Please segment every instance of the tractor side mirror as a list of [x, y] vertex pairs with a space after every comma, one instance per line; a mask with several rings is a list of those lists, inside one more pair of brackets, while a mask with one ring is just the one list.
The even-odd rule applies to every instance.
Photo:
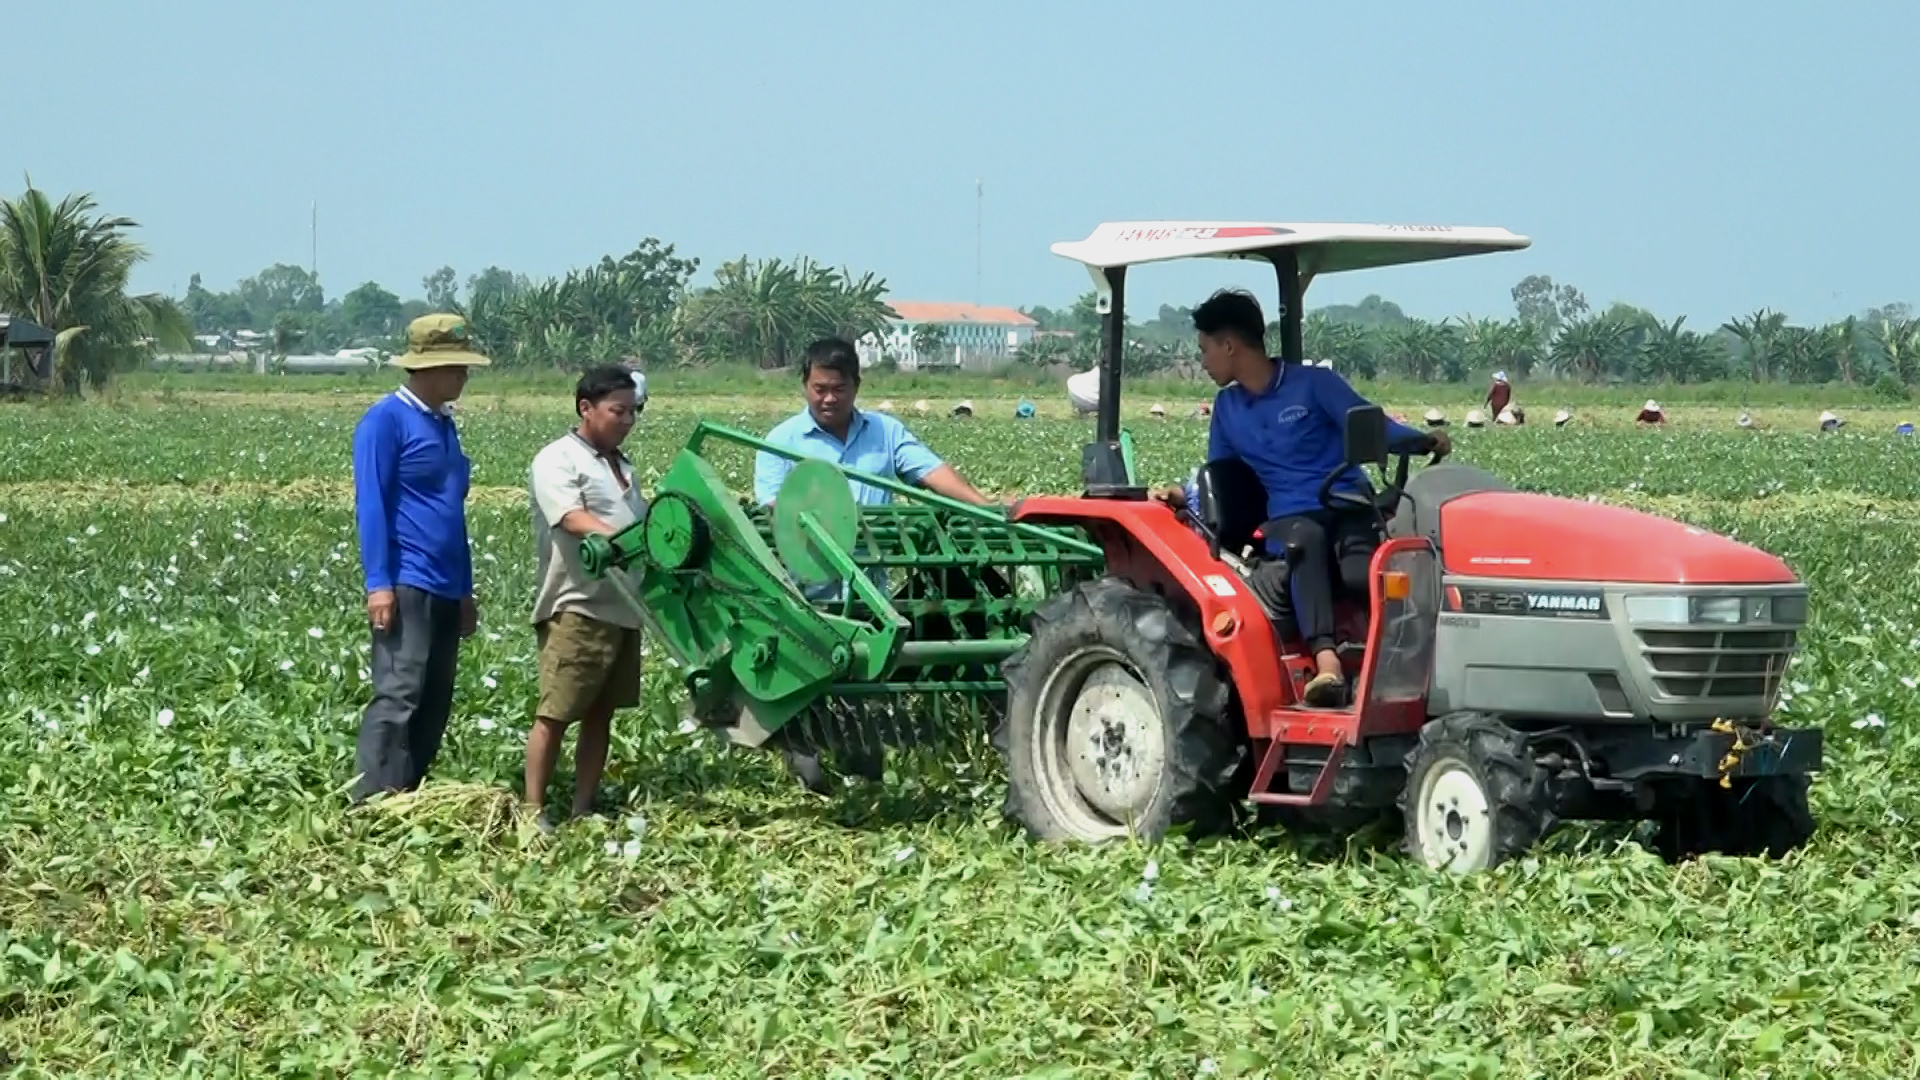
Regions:
[[1388, 465], [1389, 447], [1387, 419], [1384, 410], [1376, 405], [1361, 405], [1350, 409], [1346, 416], [1344, 455], [1348, 465], [1374, 464], [1384, 471]]

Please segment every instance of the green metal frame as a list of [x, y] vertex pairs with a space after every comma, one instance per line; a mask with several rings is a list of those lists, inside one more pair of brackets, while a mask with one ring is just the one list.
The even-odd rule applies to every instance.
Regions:
[[[776, 501], [772, 512], [734, 495], [705, 453], [713, 440], [800, 462], [816, 460], [724, 425], [700, 422], [654, 492], [648, 518], [610, 537], [588, 537], [581, 550], [590, 573], [607, 576], [645, 619], [648, 633], [682, 666], [697, 718], [716, 725], [732, 722], [743, 708], [770, 734], [800, 719], [811, 743], [912, 743], [995, 711], [1005, 695], [996, 664], [1025, 642], [1032, 610], [1076, 580], [1103, 572], [1103, 550], [1075, 532], [1009, 521], [1001, 508], [975, 506], [887, 478], [834, 465], [842, 477], [894, 494], [892, 504], [858, 507], [850, 530], [829, 504]], [[811, 541], [811, 559], [832, 567], [846, 587], [801, 587], [777, 552], [776, 515]], [[693, 520], [692, 535], [673, 531]], [[671, 514], [658, 508], [678, 500]]]

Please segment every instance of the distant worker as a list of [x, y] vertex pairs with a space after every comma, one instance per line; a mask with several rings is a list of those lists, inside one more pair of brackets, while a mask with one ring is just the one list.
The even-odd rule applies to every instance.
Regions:
[[[1317, 672], [1304, 691], [1308, 705], [1330, 708], [1345, 703], [1346, 679], [1335, 649], [1335, 592], [1364, 593], [1376, 538], [1370, 511], [1331, 511], [1320, 502], [1320, 485], [1343, 463], [1345, 421], [1349, 409], [1368, 404], [1338, 374], [1322, 366], [1278, 363], [1266, 350], [1266, 323], [1257, 299], [1243, 290], [1221, 290], [1192, 311], [1203, 367], [1219, 388], [1209, 435], [1208, 462], [1237, 458], [1253, 469], [1268, 493], [1267, 517], [1283, 520], [1266, 541], [1270, 552], [1277, 555], [1294, 545], [1304, 554], [1289, 572], [1284, 560], [1264, 561], [1250, 584], [1270, 611], [1290, 600], [1300, 636], [1315, 658]], [[1446, 454], [1451, 449], [1445, 432], [1428, 433], [1390, 422], [1389, 439], [1395, 450]], [[1156, 489], [1155, 498], [1193, 510], [1195, 495], [1182, 485]], [[1344, 474], [1335, 490], [1363, 493], [1372, 491], [1364, 472], [1356, 466]]]
[[1024, 420], [1034, 418], [1036, 411], [1035, 407], [1032, 402], [1024, 400], [1016, 405], [1015, 418]]
[[1755, 425], [1754, 419], [1749, 411], [1743, 410], [1740, 414], [1736, 421], [1737, 426], [1743, 429], [1753, 428]]
[[970, 400], [963, 400], [955, 405], [950, 411], [950, 416], [962, 418], [972, 418], [974, 410]]
[[1914, 425], [1909, 422], [1901, 422], [1895, 429], [1896, 434], [1908, 436], [1914, 434]]
[[1664, 424], [1666, 419], [1664, 412], [1655, 400], [1649, 399], [1644, 404], [1636, 419], [1636, 423], [1657, 425]]
[[478, 622], [465, 509], [472, 465], [462, 449], [451, 407], [464, 390], [471, 369], [491, 362], [472, 348], [465, 319], [453, 314], [432, 314], [415, 319], [407, 328], [408, 349], [388, 362], [408, 373], [403, 387], [373, 403], [355, 428], [352, 458], [356, 514], [372, 643], [370, 662], [373, 697], [364, 712], [356, 750], [355, 803], [382, 792], [413, 791], [423, 781], [439, 751], [452, 707], [460, 642], [474, 633]]
[[1554, 422], [1556, 427], [1565, 427], [1570, 421], [1573, 415], [1571, 411], [1563, 408], [1557, 411], [1555, 415]]
[[1436, 407], [1431, 407], [1424, 413], [1424, 420], [1428, 427], [1445, 427], [1448, 423], [1443, 412]]
[[1844, 426], [1845, 421], [1830, 411], [1823, 411], [1819, 419], [1819, 428], [1821, 432], [1833, 432]]
[[1516, 406], [1510, 406], [1500, 410], [1495, 418], [1496, 424], [1506, 426], [1516, 426], [1525, 424], [1523, 409]]
[[1466, 424], [1470, 428], [1480, 428], [1485, 426], [1486, 422], [1486, 415], [1480, 410], [1476, 409], [1468, 412], [1465, 420]]
[[[537, 644], [538, 697], [526, 747], [525, 802], [530, 814], [541, 815], [566, 729], [577, 722], [572, 818], [591, 814], [606, 763], [613, 713], [640, 705], [641, 667], [640, 618], [610, 581], [589, 576], [580, 560], [579, 541], [590, 534], [614, 535], [644, 517], [647, 507], [631, 462], [620, 449], [647, 403], [645, 375], [610, 365], [587, 370], [573, 389], [577, 425], [534, 455], [528, 479], [536, 561], [532, 618]], [[550, 830], [554, 823], [540, 815], [539, 827]]]
[[1166, 410], [1164, 406], [1158, 403], [1154, 403], [1149, 410], [1149, 415], [1157, 419], [1164, 419], [1166, 415]]
[[1496, 417], [1509, 406], [1512, 396], [1512, 388], [1504, 371], [1496, 371], [1485, 403], [1488, 411]]

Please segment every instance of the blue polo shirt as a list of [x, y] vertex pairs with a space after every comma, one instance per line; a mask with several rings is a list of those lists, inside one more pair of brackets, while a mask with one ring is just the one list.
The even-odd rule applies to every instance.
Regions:
[[[828, 460], [844, 467], [911, 484], [918, 484], [925, 476], [941, 466], [942, 460], [909, 432], [904, 423], [889, 414], [856, 410], [845, 442], [820, 427], [807, 409], [773, 427], [765, 441], [810, 457]], [[755, 458], [755, 500], [763, 505], [772, 504], [794, 461], [761, 451]], [[849, 481], [857, 503], [864, 505], [882, 505], [892, 502], [892, 492], [855, 481]]]
[[[1321, 483], [1344, 462], [1345, 413], [1351, 408], [1368, 404], [1344, 379], [1330, 368], [1277, 362], [1272, 384], [1256, 392], [1234, 383], [1216, 394], [1210, 426], [1208, 461], [1236, 456], [1252, 467], [1268, 493], [1267, 518], [1271, 519], [1325, 509], [1318, 496]], [[1426, 434], [1389, 419], [1389, 443], [1395, 447], [1424, 443]], [[1373, 489], [1359, 466], [1349, 469], [1335, 485], [1335, 489], [1364, 495]]]
[[368, 593], [405, 584], [441, 598], [456, 600], [472, 595], [472, 566], [463, 504], [470, 487], [471, 463], [462, 450], [453, 419], [430, 409], [405, 387], [371, 405], [356, 428], [353, 441], [353, 471], [362, 563]]

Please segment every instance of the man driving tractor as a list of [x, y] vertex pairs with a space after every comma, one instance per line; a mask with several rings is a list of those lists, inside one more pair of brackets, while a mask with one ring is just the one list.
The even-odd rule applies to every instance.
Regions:
[[[1305, 689], [1305, 703], [1319, 708], [1343, 705], [1347, 683], [1335, 647], [1335, 573], [1340, 587], [1365, 593], [1371, 556], [1378, 543], [1373, 515], [1362, 508], [1331, 510], [1320, 502], [1320, 485], [1344, 462], [1344, 422], [1349, 409], [1369, 404], [1333, 369], [1275, 361], [1266, 350], [1266, 320], [1257, 299], [1244, 290], [1220, 290], [1192, 312], [1202, 364], [1219, 389], [1212, 412], [1207, 461], [1236, 457], [1252, 468], [1267, 492], [1265, 542], [1270, 553], [1280, 557], [1291, 547], [1299, 552], [1289, 574], [1285, 559], [1260, 563], [1249, 585], [1269, 610], [1285, 609], [1288, 595], [1301, 638], [1313, 652], [1318, 672]], [[1389, 445], [1396, 452], [1445, 456], [1452, 448], [1444, 431], [1424, 432], [1389, 421]], [[1154, 498], [1198, 512], [1194, 493], [1179, 485], [1156, 489]], [[1334, 489], [1367, 496], [1373, 488], [1357, 465], [1335, 482]]]

